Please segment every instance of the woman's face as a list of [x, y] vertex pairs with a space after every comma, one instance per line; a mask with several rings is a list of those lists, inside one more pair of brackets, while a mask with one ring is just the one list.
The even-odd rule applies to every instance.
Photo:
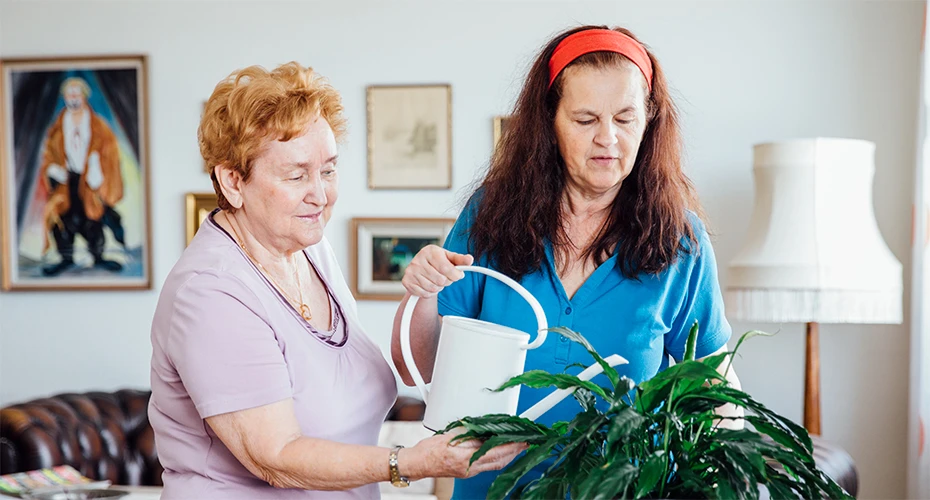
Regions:
[[318, 243], [322, 239], [325, 226], [331, 216], [332, 208], [338, 198], [337, 149], [333, 132], [326, 119], [316, 118], [302, 134], [286, 142], [276, 140], [268, 143], [255, 161], [249, 181], [241, 185], [242, 212], [247, 216], [251, 232], [266, 246], [271, 246], [282, 251], [296, 251]]
[[562, 96], [557, 109], [554, 126], [561, 155], [567, 167], [567, 182], [570, 187], [588, 196], [598, 196], [618, 192], [622, 182], [632, 170], [646, 126], [645, 91], [645, 80], [638, 68], [630, 62], [604, 68], [596, 68], [588, 66], [572, 66], [563, 71]]

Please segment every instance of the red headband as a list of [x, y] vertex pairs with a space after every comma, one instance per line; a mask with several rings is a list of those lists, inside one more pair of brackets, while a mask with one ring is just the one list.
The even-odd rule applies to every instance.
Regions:
[[573, 61], [584, 54], [601, 51], [614, 52], [629, 58], [640, 69], [646, 80], [648, 89], [651, 91], [653, 71], [651, 61], [644, 47], [634, 39], [622, 33], [613, 30], [603, 29], [591, 29], [574, 33], [564, 39], [559, 43], [549, 61], [549, 88], [564, 68]]

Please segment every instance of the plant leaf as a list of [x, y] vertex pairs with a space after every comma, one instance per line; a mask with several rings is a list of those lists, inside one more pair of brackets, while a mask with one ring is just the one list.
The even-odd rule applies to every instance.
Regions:
[[467, 417], [451, 423], [441, 433], [447, 432], [458, 427], [464, 427], [467, 432], [490, 435], [497, 434], [508, 434], [547, 435], [551, 434], [550, 428], [525, 418], [506, 414], [490, 414], [478, 417]]
[[493, 448], [499, 445], [517, 442], [521, 442], [519, 437], [504, 434], [506, 435], [496, 435], [491, 437], [484, 441], [482, 445], [472, 456], [469, 462], [469, 467]]
[[[613, 393], [614, 401], [613, 399], [612, 405], [616, 406], [627, 403], [622, 398], [626, 397], [636, 386], [636, 382], [626, 376], [622, 376], [615, 387]], [[631, 399], [629, 405], [632, 406], [632, 401]]]
[[625, 407], [612, 418], [607, 436], [607, 446], [610, 447], [617, 442], [623, 440], [635, 431], [640, 429], [643, 423], [649, 420], [630, 407]]
[[610, 366], [581, 334], [570, 329], [561, 326], [549, 328], [548, 331], [554, 332], [582, 345], [603, 369], [603, 372], [610, 382], [612, 387], [616, 387], [619, 379], [619, 375], [616, 369]]
[[583, 410], [584, 411], [589, 411], [595, 409], [595, 399], [593, 394], [588, 389], [581, 388], [574, 391], [573, 396], [579, 403]]
[[720, 381], [724, 380], [717, 370], [703, 363], [695, 361], [684, 361], [662, 371], [650, 380], [639, 384], [640, 392], [637, 396], [637, 407], [640, 412], [645, 413], [653, 411], [667, 400], [673, 400], [669, 397], [673, 383], [679, 380], [694, 381], [700, 382], [698, 386], [702, 385], [706, 382], [715, 380]]
[[572, 498], [585, 499], [595, 499], [626, 498], [625, 492], [632, 484], [636, 477], [638, 469], [630, 463], [623, 461], [618, 461], [598, 468], [591, 472], [582, 482], [571, 488]]
[[695, 359], [695, 352], [699, 328], [699, 324], [696, 319], [690, 329], [686, 343], [686, 347], [685, 352], [683, 357], [683, 361], [691, 361]]
[[723, 352], [709, 356], [699, 361], [715, 369], [719, 374], [722, 370], [719, 370], [720, 366], [725, 359], [732, 354], [732, 352], [725, 351]]
[[795, 436], [809, 453], [812, 453], [813, 445], [808, 433], [804, 428], [792, 421], [773, 412], [750, 396], [746, 393], [731, 387], [721, 386], [719, 389], [720, 393], [732, 396], [742, 401], [743, 406], [766, 418], [771, 422], [783, 425], [789, 432]]
[[549, 500], [555, 498], [564, 499], [566, 496], [568, 484], [564, 477], [545, 477], [529, 483], [518, 498], [525, 500]]
[[758, 330], [752, 330], [746, 332], [742, 334], [740, 338], [732, 352], [735, 354], [739, 351], [740, 346], [748, 339], [757, 336], [763, 336], [770, 337], [776, 334]]
[[603, 388], [589, 381], [584, 381], [573, 375], [563, 374], [551, 374], [542, 370], [532, 370], [523, 373], [512, 378], [494, 391], [499, 392], [511, 387], [522, 384], [532, 388], [543, 388], [553, 386], [562, 389], [578, 388], [579, 387], [587, 389], [600, 396], [606, 401], [611, 401]]
[[487, 499], [504, 500], [516, 486], [519, 481], [534, 467], [546, 460], [555, 446], [561, 440], [560, 436], [555, 438], [551, 438], [542, 444], [533, 446], [521, 457], [517, 459], [503, 472], [493, 481], [487, 493]]
[[598, 484], [593, 497], [596, 500], [605, 500], [625, 496], [624, 494], [632, 485], [636, 478], [638, 470], [629, 463], [619, 462], [609, 465], [605, 472], [603, 480]]
[[645, 498], [653, 496], [654, 490], [659, 481], [667, 476], [667, 467], [668, 461], [665, 454], [662, 450], [654, 452], [650, 457], [649, 456], [640, 468], [636, 489], [635, 498]]
[[751, 423], [757, 431], [770, 437], [777, 443], [801, 455], [805, 455], [809, 453], [802, 443], [798, 441], [795, 437], [781, 428], [760, 417], [748, 415], [744, 417], [747, 422]]

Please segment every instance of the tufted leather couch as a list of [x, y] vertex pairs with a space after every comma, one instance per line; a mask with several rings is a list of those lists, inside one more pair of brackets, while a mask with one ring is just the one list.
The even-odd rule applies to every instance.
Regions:
[[113, 484], [132, 485], [161, 485], [162, 468], [157, 459], [152, 428], [148, 425], [147, 408], [150, 392], [126, 389], [111, 393], [95, 392], [80, 394], [63, 394], [11, 406], [0, 410], [0, 475], [65, 464], [72, 466], [86, 476], [95, 479], [109, 479]]

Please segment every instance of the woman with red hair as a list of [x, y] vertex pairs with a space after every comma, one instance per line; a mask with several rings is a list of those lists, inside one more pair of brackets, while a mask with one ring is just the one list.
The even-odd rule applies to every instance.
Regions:
[[[408, 266], [403, 281], [408, 294], [421, 297], [413, 316], [411, 334], [414, 355], [419, 367], [433, 367], [442, 315], [476, 318], [530, 332], [536, 329], [536, 320], [524, 301], [506, 285], [473, 272], [466, 275], [453, 266], [473, 264], [493, 268], [516, 279], [537, 298], [545, 310], [549, 324], [568, 327], [583, 334], [600, 353], [617, 353], [630, 361], [619, 370], [639, 384], [668, 366], [669, 358], [681, 360], [690, 328], [698, 322], [697, 357], [707, 357], [725, 349], [732, 330], [725, 317], [715, 258], [693, 186], [682, 170], [680, 126], [664, 74], [655, 56], [626, 29], [586, 26], [562, 32], [547, 43], [531, 67], [506, 130], [491, 160], [489, 172], [461, 214], [443, 247], [425, 247]], [[591, 364], [586, 351], [562, 338], [553, 338], [527, 354], [525, 369], [575, 373], [574, 364]], [[454, 498], [483, 498], [497, 473], [485, 473], [455, 483]], [[538, 419], [547, 425], [572, 419], [581, 407], [568, 398]], [[400, 351], [398, 329], [406, 298], [398, 309], [392, 344], [393, 361], [407, 384], [412, 383]], [[523, 387], [517, 411], [523, 411], [544, 397], [550, 390]], [[725, 407], [719, 413], [738, 418], [737, 409]], [[738, 388], [740, 382], [731, 370], [726, 378]]]

